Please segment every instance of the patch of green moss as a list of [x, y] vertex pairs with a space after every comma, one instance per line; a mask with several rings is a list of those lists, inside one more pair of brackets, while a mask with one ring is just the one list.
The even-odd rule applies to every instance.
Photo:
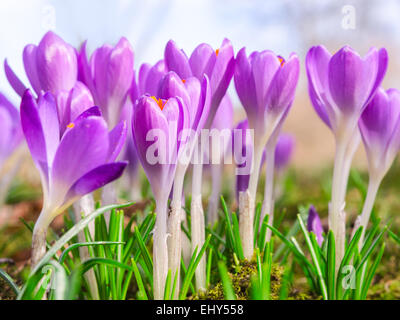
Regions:
[[400, 298], [400, 279], [394, 279], [394, 280], [383, 282], [378, 283], [370, 287], [368, 294], [367, 299], [372, 300], [399, 300]]
[[[250, 299], [251, 289], [251, 277], [257, 273], [257, 263], [253, 261], [251, 262], [244, 260], [238, 265], [232, 264], [228, 273], [231, 279], [232, 285], [238, 300], [246, 300]], [[281, 281], [283, 272], [283, 267], [273, 263], [271, 273], [271, 299], [275, 300], [279, 299], [279, 293], [281, 285]], [[209, 300], [223, 300], [224, 298], [222, 283], [219, 282], [207, 291], [193, 296], [192, 299]]]

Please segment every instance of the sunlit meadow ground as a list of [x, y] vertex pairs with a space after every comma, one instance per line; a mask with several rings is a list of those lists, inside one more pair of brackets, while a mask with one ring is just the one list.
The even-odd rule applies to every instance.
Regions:
[[[29, 224], [35, 221], [41, 208], [41, 194], [34, 175], [30, 177], [29, 163], [15, 181], [9, 194], [7, 212], [2, 212], [1, 218], [3, 222], [0, 228], [0, 259], [3, 259], [0, 266], [10, 273], [21, 285], [28, 274], [29, 266], [31, 233], [23, 221]], [[276, 203], [276, 222], [279, 230], [286, 231], [294, 224], [300, 206], [314, 204], [321, 216], [325, 231], [327, 227], [327, 205], [330, 195], [330, 183], [332, 168], [328, 166], [324, 169], [313, 170], [293, 169], [289, 170], [284, 180], [282, 197]], [[400, 299], [400, 253], [399, 246], [387, 236], [385, 253], [370, 290], [368, 298], [373, 299]], [[372, 219], [381, 218], [383, 224], [389, 223], [391, 229], [398, 235], [400, 228], [400, 165], [398, 160], [386, 177], [379, 192]], [[347, 200], [347, 218], [349, 231], [356, 214], [360, 212], [363, 198], [362, 191], [366, 186], [368, 177], [365, 171], [353, 171], [350, 179]], [[299, 267], [295, 267], [295, 273], [289, 296], [293, 298], [317, 298], [310, 293], [304, 275]], [[150, 198], [148, 185], [144, 184], [142, 192], [144, 201], [126, 210], [126, 220], [133, 214], [142, 214], [144, 208], [152, 203]], [[232, 195], [233, 177], [228, 167], [224, 180], [223, 194], [231, 209], [235, 210], [235, 201]], [[55, 235], [63, 233], [65, 217], [60, 216], [54, 221], [50, 232], [49, 239], [55, 239]], [[0, 299], [13, 298], [11, 290], [0, 279]], [[206, 190], [209, 178], [206, 171], [204, 181]], [[130, 297], [134, 297], [135, 286], [132, 280], [132, 293]], [[297, 238], [301, 243], [302, 237], [298, 234]], [[260, 191], [263, 187], [263, 180], [261, 180]], [[238, 270], [230, 269], [233, 274]], [[121, 194], [121, 202], [125, 195]], [[277, 240], [276, 248], [280, 245]], [[7, 262], [4, 258], [12, 259]], [[219, 298], [217, 293], [214, 297]], [[5, 218], [8, 213], [9, 217]]]

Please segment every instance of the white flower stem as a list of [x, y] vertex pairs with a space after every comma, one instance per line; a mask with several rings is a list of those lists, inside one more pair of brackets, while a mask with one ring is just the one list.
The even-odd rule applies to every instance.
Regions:
[[208, 209], [207, 216], [208, 214], [208, 224], [213, 225], [218, 219], [218, 212], [220, 200], [221, 189], [221, 185], [223, 169], [223, 163], [219, 163], [217, 164], [211, 164], [211, 169], [212, 189], [211, 194], [209, 198]]
[[49, 217], [52, 212], [48, 212], [43, 208], [40, 214], [38, 219], [35, 224], [33, 231], [32, 240], [31, 268], [33, 269], [40, 261], [46, 253], [46, 240], [47, 230], [49, 226], [50, 222]]
[[[88, 194], [84, 196], [73, 205], [74, 213], [76, 224], [82, 219], [81, 213], [85, 216], [93, 212], [95, 208], [92, 194]], [[96, 277], [93, 269], [91, 269], [85, 273], [85, 278], [88, 284], [91, 296], [93, 300], [100, 300]], [[79, 253], [82, 264], [90, 258], [89, 251], [87, 246], [82, 247], [79, 247]], [[86, 242], [86, 239], [84, 231], [80, 231], [77, 236], [80, 243]], [[94, 235], [94, 224], [90, 223], [88, 226], [89, 231], [91, 235]]]
[[344, 255], [345, 238], [344, 237], [343, 230], [345, 227], [345, 216], [343, 210], [343, 203], [341, 198], [344, 192], [341, 189], [343, 186], [342, 178], [343, 180], [343, 172], [345, 164], [346, 149], [347, 145], [342, 141], [338, 141], [336, 145], [336, 149], [334, 167], [332, 184], [332, 188], [331, 203], [329, 213], [329, 227], [333, 232], [335, 237], [336, 255], [336, 267], [337, 270]]
[[180, 165], [178, 165], [175, 176], [173, 188], [173, 196], [171, 204], [171, 210], [170, 214], [168, 218], [168, 231], [169, 235], [168, 240], [168, 259], [169, 257], [168, 265], [171, 272], [171, 279], [174, 280], [177, 274], [177, 283], [176, 288], [178, 288], [174, 293], [174, 299], [178, 299], [178, 293], [180, 285], [180, 266], [182, 246], [182, 234], [181, 230], [182, 208], [182, 194], [184, 179], [185, 172], [185, 168]]
[[250, 261], [253, 256], [254, 250], [254, 246], [253, 242], [254, 234], [253, 225], [256, 196], [259, 174], [263, 151], [263, 147], [259, 145], [255, 145], [254, 150], [254, 159], [252, 167], [252, 171], [250, 175], [249, 182], [249, 186], [247, 191], [239, 195], [239, 210], [240, 214], [239, 221], [240, 226], [239, 226], [244, 256], [244, 257]]
[[[102, 188], [101, 196], [102, 202], [102, 206], [110, 205], [112, 204], [116, 204], [117, 202], [117, 196], [116, 189], [117, 191], [117, 186], [115, 181], [113, 181], [106, 185]], [[105, 219], [108, 227], [109, 224], [111, 211], [108, 211], [104, 213], [104, 214]]]
[[342, 172], [342, 179], [341, 177], [342, 182], [340, 200], [341, 203], [345, 203], [346, 194], [348, 181], [352, 162], [355, 154], [359, 145], [361, 140], [361, 136], [359, 132], [358, 127], [356, 127], [356, 129], [354, 133], [351, 138], [350, 142], [347, 147], [346, 152], [343, 169]]
[[154, 230], [153, 243], [153, 276], [154, 298], [156, 300], [164, 300], [164, 292], [165, 284], [168, 272], [168, 259], [167, 236], [167, 198], [162, 197], [162, 198], [156, 200], [156, 221]]
[[376, 197], [380, 184], [382, 179], [374, 176], [370, 176], [370, 180], [369, 182], [368, 189], [362, 212], [359, 218], [358, 222], [354, 227], [353, 235], [357, 229], [362, 225], [363, 228], [359, 243], [360, 248], [362, 247], [364, 240], [366, 230], [370, 217]]
[[[274, 218], [274, 180], [275, 160], [275, 156], [274, 152], [275, 148], [275, 144], [267, 144], [266, 155], [266, 167], [265, 182], [264, 199], [261, 213], [260, 222], [261, 224], [266, 214], [269, 214], [268, 225], [272, 226]], [[271, 237], [271, 231], [272, 230], [268, 229], [266, 235], [266, 241], [268, 242]]]
[[[192, 253], [193, 254], [196, 247], [197, 247], [197, 254], [198, 254], [205, 241], [205, 221], [203, 208], [202, 203], [201, 187], [202, 183], [202, 163], [195, 163], [193, 166], [192, 190], [191, 213], [191, 231]], [[206, 260], [204, 255], [201, 260], [195, 272], [196, 286], [197, 290], [202, 290], [206, 289]]]

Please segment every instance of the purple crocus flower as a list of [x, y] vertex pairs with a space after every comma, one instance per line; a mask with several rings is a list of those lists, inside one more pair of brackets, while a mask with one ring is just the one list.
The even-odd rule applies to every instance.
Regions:
[[19, 115], [18, 111], [10, 101], [0, 92], [0, 171], [8, 157], [9, 157], [18, 146], [21, 142], [23, 138], [21, 129]]
[[275, 148], [275, 169], [279, 171], [282, 170], [287, 167], [288, 164], [292, 155], [295, 144], [295, 141], [293, 136], [289, 134], [280, 134]]
[[335, 137], [336, 145], [336, 151], [332, 185], [332, 191], [329, 215], [329, 225], [335, 235], [337, 267], [344, 255], [345, 239], [345, 218], [344, 205], [348, 178], [352, 160], [359, 141], [359, 136], [357, 126], [360, 117], [367, 104], [371, 100], [382, 81], [387, 69], [388, 57], [385, 49], [372, 48], [363, 59], [354, 50], [347, 46], [345, 46], [332, 56], [322, 45], [311, 48], [307, 54], [306, 63], [310, 98], [316, 111], [321, 118], [331, 129]]
[[[291, 54], [287, 61], [270, 51], [254, 52], [247, 58], [245, 47], [237, 53], [234, 79], [236, 91], [247, 115], [249, 127], [254, 130], [253, 167], [255, 168], [250, 175], [248, 191], [243, 198], [243, 204], [239, 203], [239, 209], [247, 212], [240, 212], [241, 224], [243, 225], [241, 233], [245, 257], [251, 259], [253, 252], [253, 224], [255, 200], [258, 182], [259, 172], [264, 149], [267, 145], [267, 157], [272, 155], [271, 161], [266, 162], [272, 164], [276, 138], [293, 102], [299, 75], [299, 60], [296, 54]], [[266, 191], [268, 195], [267, 204], [262, 212], [263, 216], [267, 211], [272, 218], [273, 211], [271, 207], [272, 199], [273, 170], [274, 166], [270, 168], [267, 163]]]
[[320, 246], [322, 245], [323, 241], [323, 228], [318, 214], [314, 206], [312, 204], [309, 208], [309, 212], [307, 222], [307, 229], [309, 232], [313, 232], [316, 236], [317, 241]]
[[374, 97], [364, 110], [359, 121], [359, 127], [366, 152], [369, 166], [369, 181], [368, 190], [361, 215], [356, 222], [354, 232], [361, 226], [363, 227], [362, 236], [359, 244], [362, 245], [365, 232], [377, 193], [382, 180], [390, 168], [394, 160], [400, 149], [400, 91], [395, 89], [390, 89], [386, 91], [382, 88], [379, 88]]
[[174, 178], [178, 159], [186, 143], [182, 143], [179, 138], [184, 130], [189, 128], [188, 110], [183, 99], [179, 97], [172, 97], [167, 100], [145, 95], [138, 99], [137, 103], [134, 109], [132, 123], [132, 131], [139, 159], [143, 167], [151, 186], [156, 202], [156, 209], [157, 215], [153, 240], [154, 244], [153, 248], [154, 266], [154, 295], [155, 299], [162, 299], [164, 294], [164, 286], [168, 271], [167, 223], [167, 202]]
[[309, 92], [312, 103], [316, 111], [321, 118], [333, 131], [336, 136], [343, 135], [345, 130], [353, 131], [364, 108], [374, 95], [382, 80], [386, 72], [388, 59], [386, 50], [383, 48], [379, 50], [372, 47], [364, 58], [360, 57], [351, 47], [346, 46], [333, 55], [328, 52], [324, 46], [315, 46], [310, 49], [306, 58], [306, 65], [309, 87]]
[[[38, 46], [31, 44], [27, 45], [24, 49], [23, 56], [23, 60], [26, 74], [32, 87], [38, 96], [42, 91], [56, 94], [60, 91], [70, 91], [74, 86], [77, 80], [78, 69], [77, 64], [77, 57], [76, 50], [53, 32], [49, 31], [43, 37]], [[19, 79], [5, 61], [5, 72], [8, 80], [15, 91], [21, 96], [24, 94], [26, 87]]]
[[44, 202], [42, 211], [35, 225], [33, 239], [32, 264], [36, 264], [44, 253], [46, 232], [49, 225], [54, 218], [82, 196], [95, 190], [120, 177], [126, 165], [126, 162], [114, 162], [126, 140], [127, 125], [122, 122], [109, 133], [106, 123], [100, 114], [100, 110], [96, 107], [87, 110], [70, 123], [64, 133], [60, 135], [60, 124], [56, 102], [52, 94], [47, 93], [40, 97], [37, 103], [28, 89], [22, 98], [21, 107], [21, 119], [22, 129], [33, 159], [40, 173], [43, 191]]
[[210, 113], [205, 127], [209, 128], [211, 125], [217, 110], [222, 100], [225, 95], [233, 75], [235, 62], [233, 48], [231, 43], [228, 39], [224, 39], [220, 48], [214, 50], [209, 44], [200, 44], [193, 52], [189, 59], [184, 51], [179, 48], [174, 41], [170, 40], [167, 44], [165, 50], [164, 59], [168, 70], [176, 72], [183, 80], [193, 76], [202, 81], [204, 74], [207, 75], [210, 81], [211, 93], [211, 102]]
[[245, 48], [242, 48], [237, 55], [235, 73], [235, 86], [240, 100], [245, 109], [249, 123], [249, 127], [255, 129], [255, 136], [260, 135], [261, 144], [264, 147], [272, 133], [283, 119], [293, 102], [299, 75], [299, 60], [296, 54], [291, 54], [287, 61], [270, 51], [254, 52], [247, 58]]
[[[146, 94], [153, 96], [158, 96], [159, 85], [161, 80], [166, 74], [168, 70], [165, 64], [164, 60], [160, 60], [153, 66], [147, 63], [142, 64], [139, 70], [138, 81], [138, 95], [140, 96]], [[131, 96], [132, 99], [132, 93]]]
[[130, 44], [126, 38], [122, 37], [115, 47], [108, 45], [104, 45], [94, 51], [89, 60], [87, 59], [86, 48], [86, 41], [82, 46], [79, 56], [79, 79], [86, 84], [93, 96], [95, 104], [99, 106], [109, 126], [114, 127], [120, 120], [121, 114], [134, 79], [134, 54]]
[[384, 176], [392, 164], [400, 148], [400, 91], [395, 89], [390, 89], [385, 92], [384, 88], [379, 88], [374, 97], [364, 110], [359, 121], [359, 127], [366, 151], [369, 163], [370, 174], [380, 178]]

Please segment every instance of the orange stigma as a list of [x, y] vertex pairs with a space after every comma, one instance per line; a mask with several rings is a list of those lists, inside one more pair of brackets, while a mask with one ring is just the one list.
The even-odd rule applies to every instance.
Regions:
[[70, 122], [67, 126], [67, 128], [73, 129], [71, 128], [74, 128], [75, 124], [71, 122], [71, 124]]
[[154, 96], [150, 97], [155, 101], [161, 110], [163, 110], [163, 109], [165, 105], [165, 102], [164, 104], [161, 98], [158, 99]]
[[182, 79], [182, 83], [185, 83], [187, 81], [184, 79]]
[[216, 49], [215, 51], [216, 55], [217, 57], [219, 53], [219, 49]]
[[280, 65], [281, 67], [285, 64], [285, 60], [281, 57], [278, 57], [279, 61], [280, 61]]

